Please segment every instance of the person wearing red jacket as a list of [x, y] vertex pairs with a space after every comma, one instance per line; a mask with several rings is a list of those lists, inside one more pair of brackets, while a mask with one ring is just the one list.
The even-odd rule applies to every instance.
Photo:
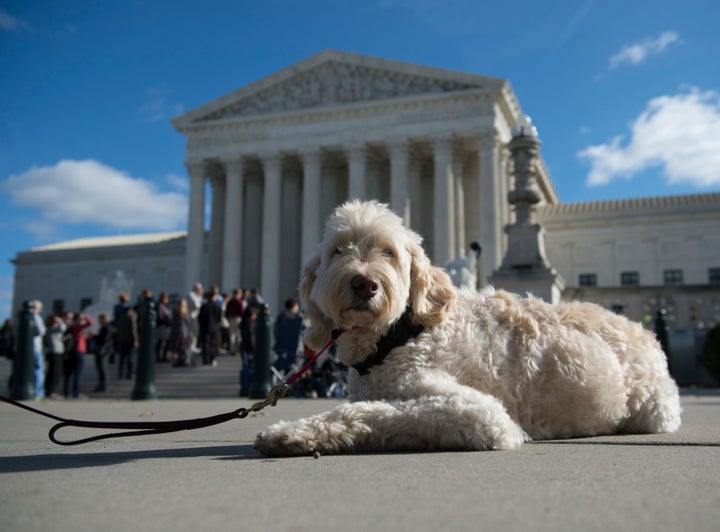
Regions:
[[229, 351], [232, 356], [236, 355], [240, 349], [240, 325], [245, 308], [245, 304], [243, 298], [243, 290], [234, 288], [232, 296], [226, 305], [225, 312], [225, 316], [229, 322], [230, 340]]
[[84, 363], [84, 357], [87, 350], [87, 344], [85, 334], [85, 330], [93, 325], [93, 319], [88, 315], [81, 313], [76, 316], [69, 330], [71, 341], [72, 349], [66, 351], [64, 389], [64, 394], [67, 399], [70, 395], [70, 386], [72, 382], [72, 397], [77, 398], [80, 396], [80, 388]]

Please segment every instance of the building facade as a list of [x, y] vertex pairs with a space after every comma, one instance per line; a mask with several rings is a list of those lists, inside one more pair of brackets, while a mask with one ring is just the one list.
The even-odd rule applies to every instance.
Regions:
[[590, 301], [621, 313], [654, 329], [657, 310], [664, 310], [669, 335], [671, 371], [680, 384], [713, 384], [698, 362], [708, 329], [720, 325], [720, 193], [580, 203], [547, 205], [538, 211], [538, 218], [546, 232], [546, 250], [551, 263], [563, 276], [567, 285], [562, 298]]
[[[89, 302], [104, 309], [123, 287], [136, 294], [144, 287], [182, 297], [195, 282], [218, 285], [224, 290], [257, 287], [275, 310], [280, 310], [283, 300], [295, 295], [301, 265], [316, 252], [324, 220], [335, 206], [350, 198], [377, 199], [390, 205], [424, 240], [424, 247], [435, 264], [445, 265], [469, 252], [471, 242], [483, 246], [478, 271], [481, 286], [502, 263], [507, 250], [506, 227], [516, 219], [507, 197], [514, 186], [512, 164], [507, 145], [523, 114], [509, 83], [505, 80], [327, 50], [175, 118], [172, 123], [187, 139], [185, 164], [191, 185], [187, 232], [77, 240], [20, 252], [16, 258], [14, 308], [28, 298], [40, 298], [48, 308], [79, 309]], [[574, 204], [561, 204], [541, 155], [534, 161], [534, 186], [539, 196], [535, 214], [543, 228], [547, 260], [566, 282], [563, 298], [589, 299], [641, 321], [662, 306], [668, 307], [671, 328], [677, 331], [703, 331], [720, 323], [720, 193]], [[209, 207], [209, 227], [204, 221]]]
[[186, 232], [169, 233], [91, 238], [84, 238], [35, 248], [18, 253], [13, 261], [15, 266], [13, 302], [13, 310], [20, 310], [23, 301], [38, 299], [44, 303], [45, 314], [84, 310], [96, 316], [102, 312], [110, 315], [120, 293], [127, 292], [135, 297], [146, 287], [156, 292], [169, 290], [175, 298], [181, 297], [187, 290], [183, 291], [186, 241]]
[[[336, 205], [350, 198], [375, 198], [387, 203], [425, 238], [425, 247], [435, 263], [446, 264], [472, 241], [483, 241], [485, 271], [494, 269], [503, 257], [503, 229], [512, 217], [505, 198], [510, 187], [505, 144], [510, 140], [510, 130], [522, 114], [508, 81], [332, 51], [328, 50], [174, 119], [174, 126], [187, 137], [187, 168], [191, 184], [185, 284], [201, 280], [222, 286], [258, 286], [269, 301], [276, 303], [294, 292], [299, 268], [315, 252], [324, 219]], [[204, 190], [206, 181], [211, 185], [207, 272], [202, 267]], [[538, 181], [545, 203], [559, 202], [543, 162], [539, 161]]]

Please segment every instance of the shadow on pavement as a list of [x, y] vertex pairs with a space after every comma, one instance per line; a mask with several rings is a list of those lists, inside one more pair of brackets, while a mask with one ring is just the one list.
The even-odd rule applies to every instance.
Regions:
[[262, 460], [267, 459], [253, 449], [253, 445], [232, 445], [144, 450], [69, 454], [63, 453], [5, 457], [0, 457], [0, 474], [7, 473], [72, 469], [91, 467], [104, 467], [150, 459], [175, 459], [205, 457], [226, 460]]
[[670, 441], [666, 442], [654, 441], [606, 441], [584, 440], [547, 440], [543, 441], [537, 441], [527, 442], [531, 445], [592, 445], [615, 446], [638, 446], [683, 447], [720, 447], [720, 442], [684, 442]]

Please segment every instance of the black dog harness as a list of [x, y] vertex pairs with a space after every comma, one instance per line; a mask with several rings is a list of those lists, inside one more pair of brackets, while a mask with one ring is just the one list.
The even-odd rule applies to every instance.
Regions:
[[424, 326], [413, 323], [411, 316], [411, 310], [409, 307], [399, 319], [378, 342], [376, 347], [376, 351], [361, 362], [351, 366], [362, 376], [368, 374], [373, 367], [381, 365], [387, 357], [391, 350], [406, 344], [408, 340], [416, 337], [424, 330]]

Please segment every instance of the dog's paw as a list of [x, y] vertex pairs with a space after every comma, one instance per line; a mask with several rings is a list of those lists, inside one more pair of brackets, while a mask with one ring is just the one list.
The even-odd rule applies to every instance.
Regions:
[[280, 422], [257, 434], [254, 446], [255, 449], [267, 456], [298, 456], [309, 455], [318, 450], [316, 440], [312, 433], [295, 424], [286, 422]]
[[524, 443], [530, 440], [527, 434], [515, 423], [511, 421], [506, 423], [502, 423], [492, 435], [490, 441], [489, 449], [498, 450], [506, 450], [517, 449]]
[[517, 449], [524, 443], [529, 440], [528, 436], [517, 426], [515, 429], [504, 432], [496, 438], [491, 448], [498, 450], [506, 450]]

